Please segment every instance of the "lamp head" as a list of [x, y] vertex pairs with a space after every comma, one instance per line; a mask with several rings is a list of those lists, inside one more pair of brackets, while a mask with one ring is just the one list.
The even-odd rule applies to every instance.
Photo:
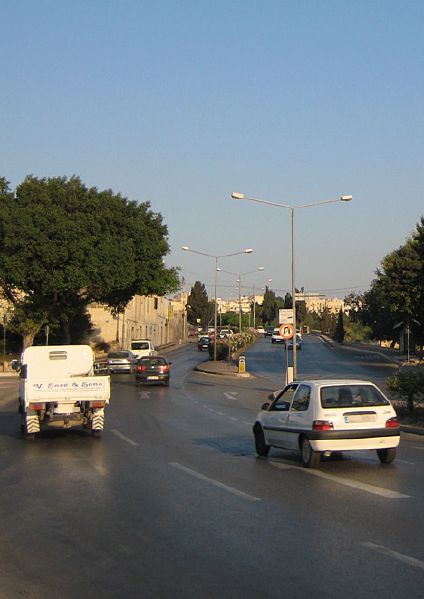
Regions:
[[352, 195], [345, 195], [341, 196], [340, 200], [346, 202], [352, 201]]
[[182, 246], [181, 249], [185, 251], [189, 251], [189, 247], [187, 246]]
[[249, 254], [253, 252], [253, 249], [251, 248], [247, 248], [249, 249], [245, 249], [244, 252], [244, 253]]
[[237, 192], [232, 192], [231, 197], [233, 198], [231, 199], [240, 200], [245, 199], [245, 194]]
[[263, 271], [264, 269], [264, 267], [262, 266], [260, 267], [258, 267], [258, 271]]

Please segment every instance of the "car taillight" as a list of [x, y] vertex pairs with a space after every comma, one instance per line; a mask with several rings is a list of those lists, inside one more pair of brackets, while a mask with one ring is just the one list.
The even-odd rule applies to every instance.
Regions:
[[169, 366], [167, 365], [163, 366], [161, 366], [160, 369], [161, 372], [169, 372]]
[[132, 362], [131, 358], [127, 358], [127, 360], [130, 364]]
[[385, 426], [387, 428], [397, 428], [399, 425], [398, 418], [396, 417], [392, 417], [386, 421]]
[[90, 407], [93, 408], [104, 408], [105, 402], [100, 400], [97, 401], [95, 400], [90, 402]]
[[42, 403], [38, 402], [36, 403], [30, 403], [29, 406], [30, 409], [36, 411], [40, 411], [45, 409], [45, 403]]
[[141, 372], [145, 370], [146, 368], [145, 366], [141, 365], [140, 365], [136, 367], [136, 371], [139, 372]]
[[324, 431], [331, 430], [335, 427], [331, 421], [319, 420], [314, 420], [312, 426], [313, 430]]

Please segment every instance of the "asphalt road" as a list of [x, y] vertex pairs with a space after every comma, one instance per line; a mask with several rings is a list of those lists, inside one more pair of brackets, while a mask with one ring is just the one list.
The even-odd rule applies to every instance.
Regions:
[[[324, 460], [317, 472], [302, 468], [298, 454], [272, 449], [268, 459], [256, 458], [251, 430], [254, 417], [269, 392], [283, 385], [284, 348], [262, 338], [247, 354], [247, 367], [255, 376], [246, 380], [193, 372], [194, 365], [203, 357], [192, 344], [173, 353], [171, 387], [136, 387], [129, 375], [115, 375], [103, 439], [94, 439], [80, 430], [50, 432], [30, 443], [21, 440], [16, 410], [16, 381], [0, 379], [0, 465], [1, 471], [0, 598], [42, 597], [209, 598], [260, 598], [422, 597], [424, 585], [424, 550], [422, 509], [424, 493], [424, 437], [403, 433], [397, 459], [392, 465], [382, 466], [373, 452], [358, 452], [338, 460]], [[382, 381], [391, 372], [389, 363], [355, 352], [337, 352], [314, 337], [306, 337], [299, 356], [299, 376], [344, 376]]]

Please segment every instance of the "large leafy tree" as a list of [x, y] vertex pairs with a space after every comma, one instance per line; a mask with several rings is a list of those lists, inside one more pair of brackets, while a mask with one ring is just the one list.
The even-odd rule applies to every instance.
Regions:
[[15, 306], [15, 324], [24, 337], [24, 346], [28, 345], [44, 323], [60, 325], [65, 343], [70, 341], [70, 325], [75, 316], [80, 317], [82, 309], [93, 301], [108, 305], [113, 312], [121, 312], [134, 295], [163, 294], [178, 287], [177, 271], [164, 267], [163, 258], [169, 251], [167, 227], [162, 223], [161, 215], [152, 211], [148, 203], [137, 203], [109, 190], [101, 191], [94, 187], [88, 188], [76, 177], [38, 178], [28, 175], [12, 195], [5, 179], [0, 179], [0, 285], [6, 298]]

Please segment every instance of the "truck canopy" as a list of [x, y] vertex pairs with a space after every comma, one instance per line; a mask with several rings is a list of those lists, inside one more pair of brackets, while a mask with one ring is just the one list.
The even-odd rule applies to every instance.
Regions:
[[89, 345], [63, 345], [61, 346], [32, 346], [24, 350], [21, 360], [22, 365], [26, 365], [26, 377], [33, 379], [45, 379], [51, 377], [67, 377], [86, 376], [92, 373], [94, 358], [93, 351]]

